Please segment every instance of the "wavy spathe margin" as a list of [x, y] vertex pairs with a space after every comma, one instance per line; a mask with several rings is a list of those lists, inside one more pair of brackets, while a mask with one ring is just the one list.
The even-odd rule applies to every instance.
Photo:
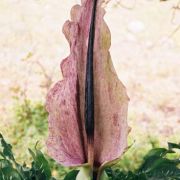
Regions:
[[[70, 55], [62, 61], [61, 68], [63, 75], [63, 80], [56, 83], [54, 87], [48, 93], [46, 106], [49, 113], [49, 137], [47, 143], [49, 153], [55, 160], [64, 165], [69, 166], [76, 166], [87, 162], [87, 139], [85, 131], [84, 109], [85, 101], [85, 82], [86, 66], [87, 48], [93, 1], [91, 0], [83, 0], [81, 5], [75, 5], [71, 11], [71, 21], [66, 21], [63, 28], [63, 31], [70, 46]], [[120, 82], [114, 69], [109, 51], [111, 40], [110, 32], [103, 18], [105, 13], [104, 9], [102, 7], [103, 0], [98, 1], [96, 16], [96, 25], [94, 47], [94, 100], [95, 114], [94, 118], [95, 122], [94, 145], [94, 155], [95, 165], [99, 167], [103, 163], [114, 160], [122, 154], [127, 146], [127, 137], [129, 129], [127, 123], [128, 99], [125, 88], [121, 82]]]

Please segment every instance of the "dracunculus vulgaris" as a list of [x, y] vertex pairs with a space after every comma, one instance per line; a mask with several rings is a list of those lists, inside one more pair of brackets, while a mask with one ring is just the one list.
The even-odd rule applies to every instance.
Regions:
[[48, 151], [51, 157], [64, 166], [78, 166], [88, 162], [93, 167], [98, 168], [103, 164], [119, 158], [127, 147], [127, 137], [129, 129], [127, 123], [128, 98], [125, 87], [118, 78], [113, 66], [109, 50], [111, 43], [110, 31], [103, 18], [106, 10], [102, 7], [104, 0], [82, 0], [81, 5], [75, 5], [71, 10], [71, 20], [66, 21], [63, 27], [63, 32], [70, 45], [70, 55], [61, 62], [61, 69], [64, 79], [56, 83], [52, 89], [48, 93], [46, 106], [49, 113], [49, 135], [47, 143]]

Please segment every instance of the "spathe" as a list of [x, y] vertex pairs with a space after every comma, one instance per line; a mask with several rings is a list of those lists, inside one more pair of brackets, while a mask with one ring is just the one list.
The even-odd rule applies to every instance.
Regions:
[[[85, 85], [86, 63], [87, 49], [92, 8], [93, 4], [93, 0], [83, 0], [81, 6], [77, 5], [72, 8], [71, 13], [71, 21], [66, 21], [63, 28], [63, 31], [70, 45], [70, 55], [62, 61], [61, 68], [63, 75], [63, 80], [58, 82], [48, 93], [46, 106], [49, 113], [49, 137], [47, 143], [49, 154], [58, 162], [66, 166], [76, 166], [87, 162], [87, 155], [88, 151], [87, 147], [87, 138], [85, 130], [84, 108], [85, 104]], [[128, 130], [127, 120], [128, 98], [125, 87], [123, 85], [119, 80], [113, 66], [109, 51], [111, 41], [110, 32], [106, 24], [103, 19], [105, 12], [101, 6], [103, 1], [99, 0], [96, 11], [96, 25], [94, 45], [94, 108], [95, 112], [94, 119], [95, 123], [94, 136], [94, 157], [95, 165], [99, 167], [103, 163], [114, 160], [120, 156], [127, 146], [127, 140]]]

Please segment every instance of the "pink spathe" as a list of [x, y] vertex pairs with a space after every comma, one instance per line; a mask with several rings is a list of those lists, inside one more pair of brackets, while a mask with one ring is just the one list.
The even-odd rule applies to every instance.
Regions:
[[[84, 108], [85, 104], [85, 83], [86, 61], [88, 39], [93, 0], [83, 0], [81, 6], [77, 5], [74, 6], [71, 11], [71, 21], [66, 21], [63, 28], [63, 31], [70, 46], [70, 55], [62, 61], [61, 68], [63, 75], [63, 80], [56, 83], [54, 87], [48, 93], [46, 106], [49, 113], [49, 137], [47, 143], [49, 155], [53, 157], [58, 162], [66, 166], [76, 166], [87, 162], [87, 138], [85, 132]], [[125, 87], [118, 78], [113, 66], [109, 50], [111, 43], [111, 39], [110, 32], [103, 18], [105, 11], [101, 6], [103, 2], [102, 0], [98, 2], [96, 14], [96, 25], [94, 51], [94, 90], [95, 114], [94, 155], [94, 159], [96, 164], [100, 165], [104, 163], [115, 159], [121, 156], [127, 146], [127, 137], [129, 128], [127, 124], [128, 98]]]

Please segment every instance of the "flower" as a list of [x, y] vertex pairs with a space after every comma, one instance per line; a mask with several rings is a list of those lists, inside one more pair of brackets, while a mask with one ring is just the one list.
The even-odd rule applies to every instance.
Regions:
[[[63, 80], [57, 82], [53, 88], [49, 92], [47, 98], [46, 107], [49, 114], [49, 136], [47, 141], [48, 151], [50, 155], [58, 162], [66, 166], [76, 166], [88, 162], [89, 144], [85, 126], [85, 118], [84, 114], [85, 110], [85, 91], [86, 69], [89, 34], [93, 4], [93, 0], [82, 0], [82, 5], [75, 5], [71, 11], [71, 21], [66, 21], [63, 28], [64, 34], [70, 45], [70, 55], [62, 61], [61, 68], [63, 76]], [[109, 50], [111, 43], [111, 39], [110, 32], [104, 20], [103, 19], [105, 12], [102, 6], [104, 0], [99, 0], [96, 9], [96, 15], [94, 47], [93, 55], [94, 99], [94, 122], [93, 147], [93, 160], [95, 165], [99, 167], [104, 163], [115, 159], [121, 156], [127, 146], [127, 137], [129, 129], [127, 123], [128, 98], [125, 87], [118, 78], [113, 66]]]

